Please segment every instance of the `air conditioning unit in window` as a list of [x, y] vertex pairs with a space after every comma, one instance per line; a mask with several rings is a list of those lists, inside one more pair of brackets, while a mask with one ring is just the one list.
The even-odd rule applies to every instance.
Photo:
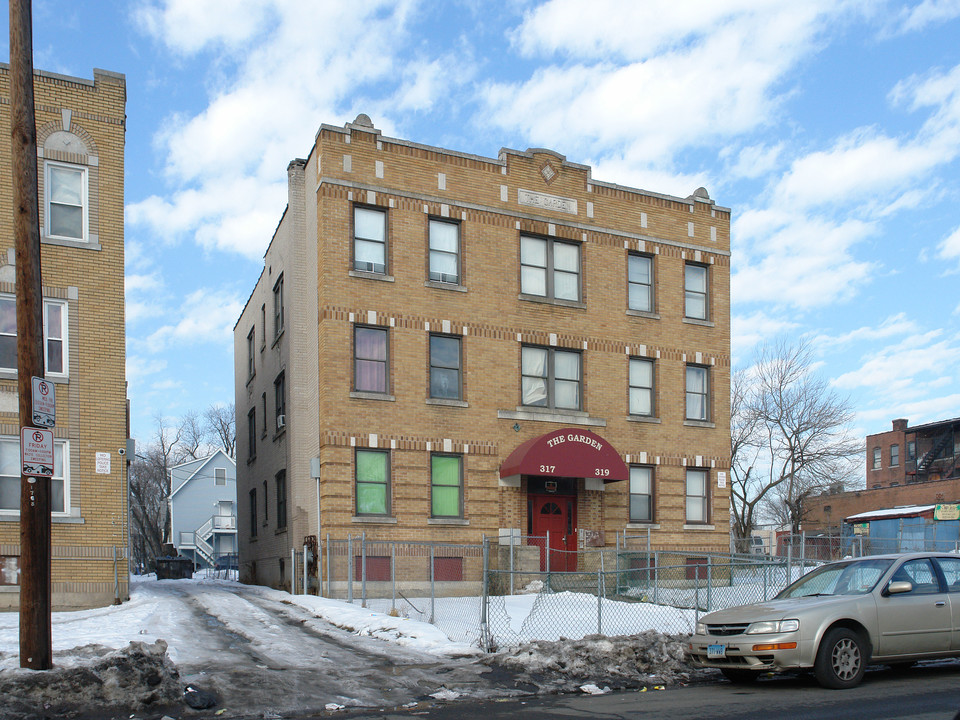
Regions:
[[285, 426], [285, 416], [286, 415], [282, 414], [277, 416], [277, 429], [279, 430], [284, 428]]

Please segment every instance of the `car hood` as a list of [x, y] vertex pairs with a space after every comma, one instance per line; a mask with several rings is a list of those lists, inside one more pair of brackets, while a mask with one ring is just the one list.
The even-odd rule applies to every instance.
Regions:
[[701, 617], [701, 621], [710, 624], [731, 624], [791, 618], [813, 609], [820, 611], [825, 607], [855, 603], [865, 596], [838, 595], [834, 596], [812, 596], [774, 600], [728, 608], [710, 613]]

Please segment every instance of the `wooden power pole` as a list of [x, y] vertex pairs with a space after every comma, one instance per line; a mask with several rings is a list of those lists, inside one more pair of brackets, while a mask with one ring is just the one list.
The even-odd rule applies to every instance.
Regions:
[[[33, 76], [31, 0], [9, 0], [11, 129], [13, 178], [13, 201], [16, 271], [17, 355], [20, 427], [34, 426], [32, 377], [44, 378], [42, 316], [43, 306], [41, 277], [37, 155]], [[38, 670], [52, 668], [50, 477], [22, 477], [20, 515], [20, 667]]]

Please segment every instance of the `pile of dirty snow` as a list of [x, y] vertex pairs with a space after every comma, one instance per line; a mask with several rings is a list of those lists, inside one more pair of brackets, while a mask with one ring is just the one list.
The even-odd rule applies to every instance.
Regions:
[[57, 655], [57, 667], [43, 672], [20, 668], [0, 670], [0, 695], [3, 699], [2, 717], [11, 720], [42, 717], [73, 717], [96, 708], [101, 711], [121, 710], [127, 713], [168, 706], [183, 699], [178, 670], [167, 657], [167, 644], [159, 639], [156, 643], [131, 642], [125, 649], [109, 651], [101, 646], [87, 645]]
[[664, 634], [651, 630], [636, 635], [620, 636], [589, 635], [579, 640], [536, 641], [496, 653], [484, 660], [487, 664], [496, 665], [518, 673], [526, 680], [549, 692], [563, 692], [576, 691], [586, 682], [614, 689], [631, 688], [685, 683], [704, 674], [688, 665], [684, 653], [686, 636]]

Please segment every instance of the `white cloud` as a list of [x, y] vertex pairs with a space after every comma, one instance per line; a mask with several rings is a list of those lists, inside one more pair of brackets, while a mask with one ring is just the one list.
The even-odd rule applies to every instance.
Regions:
[[924, 0], [914, 6], [901, 9], [890, 21], [896, 26], [890, 31], [895, 34], [920, 31], [932, 24], [946, 22], [960, 16], [960, 0]]
[[939, 257], [949, 262], [957, 262], [960, 269], [960, 225], [955, 230], [938, 245], [937, 250]]
[[910, 336], [891, 346], [872, 353], [857, 369], [843, 374], [836, 378], [833, 384], [837, 387], [846, 389], [871, 388], [887, 397], [903, 402], [925, 396], [930, 387], [941, 387], [943, 378], [955, 380], [960, 373], [960, 347], [948, 339], [937, 340], [943, 333], [938, 330]]
[[144, 344], [149, 351], [156, 352], [167, 349], [172, 345], [181, 345], [194, 346], [207, 343], [220, 344], [233, 350], [233, 327], [243, 307], [243, 299], [229, 292], [199, 289], [187, 296], [176, 314], [178, 318], [176, 322], [158, 328], [145, 339]]
[[737, 365], [747, 360], [751, 350], [757, 345], [765, 341], [783, 336], [786, 332], [794, 330], [800, 326], [795, 320], [779, 318], [762, 311], [757, 311], [749, 315], [742, 315], [734, 314], [731, 318], [731, 337], [733, 364]]
[[[332, 0], [308, 4], [286, 0], [248, 0], [226, 12], [217, 3], [196, 3], [189, 0], [170, 0], [142, 6], [137, 15], [145, 32], [178, 54], [211, 53], [214, 58], [208, 106], [195, 115], [173, 114], [166, 119], [154, 145], [164, 157], [164, 171], [169, 191], [132, 202], [127, 209], [128, 223], [171, 241], [193, 236], [200, 244], [257, 258], [261, 257], [286, 203], [285, 169], [290, 160], [308, 153], [320, 122], [331, 122], [361, 98], [366, 83], [387, 80], [403, 64], [398, 53], [404, 48], [406, 23], [415, 5], [414, 1], [345, 3]], [[427, 63], [411, 76], [411, 100], [418, 108], [428, 108], [445, 87], [440, 69]]]
[[902, 312], [887, 318], [878, 326], [864, 326], [836, 336], [831, 336], [824, 334], [817, 334], [812, 341], [821, 349], [841, 347], [876, 340], [883, 340], [902, 335], [912, 334], [918, 331], [916, 323], [907, 317], [906, 313]]

